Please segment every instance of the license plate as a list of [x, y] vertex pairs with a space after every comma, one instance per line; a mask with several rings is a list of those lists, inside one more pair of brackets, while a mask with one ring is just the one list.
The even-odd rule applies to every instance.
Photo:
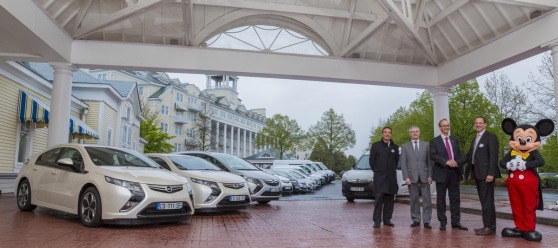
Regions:
[[270, 192], [280, 192], [280, 188], [270, 188]]
[[289, 186], [285, 186], [284, 189], [286, 190], [290, 190], [292, 188]]
[[157, 203], [156, 209], [159, 210], [176, 209], [181, 209], [183, 205], [183, 203], [181, 202], [175, 202], [173, 203]]
[[243, 201], [245, 200], [245, 196], [229, 196], [229, 201]]
[[364, 191], [364, 188], [362, 187], [352, 187], [351, 186], [350, 191]]

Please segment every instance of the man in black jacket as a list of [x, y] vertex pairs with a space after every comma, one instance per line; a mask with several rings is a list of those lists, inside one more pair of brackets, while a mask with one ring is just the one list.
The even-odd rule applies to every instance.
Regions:
[[448, 120], [442, 119], [438, 124], [441, 134], [430, 141], [430, 157], [434, 164], [432, 178], [436, 183], [437, 201], [437, 216], [440, 223], [440, 230], [446, 230], [447, 219], [446, 214], [446, 190], [448, 191], [450, 203], [451, 223], [452, 228], [456, 228], [462, 230], [468, 230], [468, 228], [461, 225], [460, 222], [460, 182], [463, 178], [463, 167], [457, 165], [455, 160], [461, 158], [461, 153], [459, 144], [457, 138], [449, 135], [450, 127]]
[[494, 134], [486, 131], [486, 123], [484, 117], [480, 116], [475, 119], [474, 127], [477, 132], [477, 136], [472, 140], [470, 148], [467, 155], [457, 161], [460, 164], [468, 163], [465, 173], [465, 177], [469, 180], [474, 180], [480, 200], [482, 212], [482, 216], [484, 227], [479, 229], [475, 229], [476, 235], [495, 235], [496, 227], [496, 216], [494, 198], [494, 187], [495, 179], [501, 177], [500, 171], [498, 165], [498, 152], [499, 146], [497, 136]]
[[391, 220], [394, 208], [394, 198], [398, 191], [397, 176], [397, 172], [396, 171], [399, 158], [399, 148], [391, 139], [392, 135], [392, 131], [390, 127], [384, 127], [382, 130], [382, 140], [379, 141], [372, 144], [370, 151], [369, 163], [373, 173], [373, 183], [375, 195], [375, 204], [373, 218], [374, 224], [373, 228], [378, 228], [382, 219], [385, 225], [393, 227], [395, 225], [389, 220]]

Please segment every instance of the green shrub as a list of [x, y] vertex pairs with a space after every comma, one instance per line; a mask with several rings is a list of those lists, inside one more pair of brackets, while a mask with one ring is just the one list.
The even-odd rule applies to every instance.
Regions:
[[541, 178], [542, 187], [548, 189], [558, 189], [558, 177], [545, 177]]
[[508, 176], [506, 175], [502, 175], [502, 178], [497, 178], [495, 182], [495, 186], [498, 187], [507, 187], [507, 180]]

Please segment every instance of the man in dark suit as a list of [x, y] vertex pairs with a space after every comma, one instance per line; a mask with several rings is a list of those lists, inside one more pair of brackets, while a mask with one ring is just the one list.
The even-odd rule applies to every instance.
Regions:
[[394, 208], [394, 198], [398, 191], [397, 174], [396, 170], [399, 158], [399, 147], [391, 140], [392, 130], [388, 127], [384, 127], [382, 130], [382, 140], [379, 141], [372, 144], [370, 151], [369, 164], [373, 172], [373, 184], [375, 196], [375, 203], [373, 216], [374, 228], [380, 227], [380, 223], [383, 219], [384, 225], [393, 227], [395, 225], [389, 220], [391, 220]]
[[460, 164], [468, 163], [465, 173], [465, 177], [469, 180], [474, 180], [480, 200], [482, 211], [482, 216], [484, 227], [479, 229], [475, 229], [476, 235], [495, 235], [496, 227], [496, 216], [494, 198], [494, 187], [495, 179], [501, 177], [498, 165], [498, 152], [499, 146], [497, 136], [494, 134], [486, 131], [486, 123], [484, 117], [480, 116], [475, 119], [474, 127], [477, 132], [477, 136], [472, 140], [470, 148], [467, 155], [457, 161]]
[[438, 124], [441, 134], [431, 140], [429, 144], [430, 148], [430, 157], [434, 164], [432, 178], [436, 183], [437, 199], [437, 216], [440, 223], [440, 230], [446, 230], [447, 219], [446, 214], [446, 191], [448, 191], [450, 204], [451, 222], [452, 228], [456, 228], [462, 230], [468, 230], [468, 228], [461, 225], [460, 220], [460, 182], [463, 178], [463, 166], [458, 166], [455, 160], [461, 158], [460, 147], [457, 138], [449, 135], [450, 127], [448, 120], [442, 119]]

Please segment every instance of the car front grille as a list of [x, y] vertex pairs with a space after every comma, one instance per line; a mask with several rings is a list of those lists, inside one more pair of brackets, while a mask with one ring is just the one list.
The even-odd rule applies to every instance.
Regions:
[[223, 186], [228, 188], [235, 189], [240, 189], [244, 187], [246, 185], [243, 183], [223, 183]]
[[260, 195], [263, 196], [280, 196], [281, 194], [281, 192], [264, 192]]
[[280, 182], [279, 180], [266, 180], [264, 181], [267, 185], [272, 186], [277, 186], [281, 183]]
[[348, 182], [348, 185], [352, 187], [364, 187], [369, 185], [370, 184], [369, 182], [363, 183], [358, 183]]
[[160, 185], [148, 184], [148, 187], [152, 190], [165, 193], [173, 193], [178, 192], [183, 190], [183, 185]]

